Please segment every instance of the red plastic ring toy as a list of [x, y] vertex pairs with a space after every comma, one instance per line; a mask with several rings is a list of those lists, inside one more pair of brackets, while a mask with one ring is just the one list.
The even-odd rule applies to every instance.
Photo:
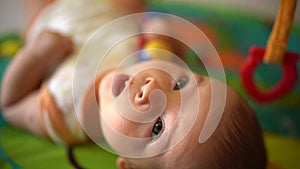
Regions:
[[275, 85], [267, 91], [262, 91], [258, 89], [254, 82], [254, 71], [259, 65], [262, 61], [265, 53], [265, 49], [257, 47], [250, 47], [250, 55], [244, 63], [241, 68], [241, 77], [242, 83], [250, 96], [255, 100], [262, 103], [269, 102], [275, 100], [284, 95], [288, 92], [293, 88], [297, 81], [298, 76], [297, 67], [296, 63], [299, 58], [299, 54], [291, 52], [286, 52], [284, 58], [282, 66], [283, 70], [283, 75], [281, 80]]

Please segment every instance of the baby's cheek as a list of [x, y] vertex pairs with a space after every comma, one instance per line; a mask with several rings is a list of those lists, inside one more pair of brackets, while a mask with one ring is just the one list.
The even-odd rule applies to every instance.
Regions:
[[108, 109], [103, 110], [103, 112], [100, 112], [104, 115], [102, 117], [105, 122], [106, 122], [108, 128], [109, 126], [110, 130], [113, 130], [123, 135], [127, 135], [127, 131], [129, 130], [129, 125], [127, 124], [125, 124], [125, 119], [120, 115], [116, 112]]

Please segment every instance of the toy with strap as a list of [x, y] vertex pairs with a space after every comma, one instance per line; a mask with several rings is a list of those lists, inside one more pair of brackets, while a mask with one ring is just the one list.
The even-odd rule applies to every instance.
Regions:
[[157, 59], [161, 60], [170, 61], [172, 60], [172, 54], [176, 55], [177, 54], [175, 50], [173, 50], [172, 42], [174, 43], [171, 37], [169, 37], [165, 35], [158, 34], [155, 32], [168, 32], [169, 30], [167, 26], [162, 19], [149, 16], [147, 17], [149, 18], [144, 19], [144, 31], [150, 33], [146, 33], [139, 36], [137, 43], [138, 48], [141, 50], [140, 59], [140, 61], [144, 61], [148, 60]]
[[[295, 85], [298, 77], [297, 66], [296, 64], [299, 58], [299, 54], [291, 52], [286, 52], [287, 43], [295, 11], [297, 0], [281, 0], [280, 5], [276, 19], [270, 36], [267, 45], [266, 49], [257, 47], [250, 47], [250, 55], [244, 63], [241, 68], [241, 80], [244, 87], [250, 96], [255, 100], [261, 103], [264, 103], [273, 101], [284, 95], [292, 89]], [[262, 91], [258, 89], [254, 82], [254, 72], [257, 67], [263, 61], [268, 64], [282, 64], [283, 72], [283, 76], [281, 80], [274, 86], [270, 89], [266, 91]]]

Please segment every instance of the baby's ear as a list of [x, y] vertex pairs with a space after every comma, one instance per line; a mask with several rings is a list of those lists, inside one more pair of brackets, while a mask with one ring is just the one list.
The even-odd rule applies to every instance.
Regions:
[[118, 168], [121, 169], [138, 169], [134, 167], [133, 167], [131, 163], [127, 160], [122, 157], [118, 157], [117, 161], [116, 162]]

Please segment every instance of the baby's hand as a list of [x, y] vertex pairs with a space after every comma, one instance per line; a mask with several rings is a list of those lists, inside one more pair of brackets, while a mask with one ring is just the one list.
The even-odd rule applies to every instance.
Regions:
[[48, 30], [43, 30], [43, 31], [33, 38], [29, 40], [29, 41], [27, 45], [29, 51], [33, 52], [35, 58], [31, 58], [36, 60], [41, 63], [52, 64], [52, 66], [54, 66], [53, 64], [58, 64], [68, 56], [70, 55], [73, 50], [73, 43], [71, 39], [54, 32], [52, 32]]

